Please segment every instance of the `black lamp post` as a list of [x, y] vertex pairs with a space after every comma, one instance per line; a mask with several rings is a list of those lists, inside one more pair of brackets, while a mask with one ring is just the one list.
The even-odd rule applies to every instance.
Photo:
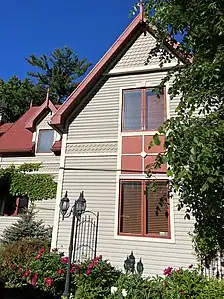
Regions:
[[[69, 298], [70, 277], [71, 264], [72, 260], [73, 246], [74, 235], [75, 221], [75, 217], [79, 222], [81, 218], [81, 215], [85, 212], [86, 208], [86, 201], [84, 197], [84, 193], [83, 191], [81, 192], [79, 197], [75, 202], [70, 209], [70, 201], [67, 195], [67, 190], [64, 197], [64, 198], [61, 199], [60, 205], [60, 209], [62, 216], [62, 220], [64, 220], [64, 218], [68, 218], [72, 213], [72, 222], [70, 238], [69, 252], [68, 259], [68, 263], [66, 277], [64, 293], [63, 294], [64, 298]], [[77, 224], [76, 226], [76, 236], [77, 234]]]

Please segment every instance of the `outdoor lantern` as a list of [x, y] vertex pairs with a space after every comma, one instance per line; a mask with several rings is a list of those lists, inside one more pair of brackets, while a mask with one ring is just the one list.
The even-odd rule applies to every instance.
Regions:
[[143, 264], [141, 260], [141, 257], [139, 261], [137, 264], [137, 271], [140, 276], [141, 276], [144, 270], [144, 268]]
[[133, 251], [131, 251], [131, 255], [129, 257], [130, 266], [130, 270], [133, 274], [135, 270], [135, 258], [133, 254]]
[[77, 217], [77, 218], [81, 218], [79, 217], [85, 212], [86, 208], [86, 201], [84, 197], [84, 193], [83, 190], [80, 194], [79, 198], [76, 200], [75, 205], [75, 213]]
[[127, 258], [124, 262], [124, 268], [126, 272], [127, 275], [130, 271], [130, 261], [127, 255]]
[[64, 198], [61, 199], [60, 206], [60, 210], [63, 218], [63, 220], [70, 206], [69, 199], [67, 195], [67, 190], [64, 197]]

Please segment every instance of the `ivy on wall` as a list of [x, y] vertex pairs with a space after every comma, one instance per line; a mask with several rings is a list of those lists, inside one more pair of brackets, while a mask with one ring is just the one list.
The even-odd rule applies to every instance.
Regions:
[[39, 174], [33, 173], [37, 171], [41, 168], [41, 163], [35, 164], [29, 164], [25, 163], [17, 167], [14, 165], [8, 166], [10, 167], [0, 169], [0, 189], [2, 190], [1, 195], [22, 196], [26, 194], [31, 201], [51, 199], [55, 198], [56, 194], [57, 185], [52, 176], [48, 174]]

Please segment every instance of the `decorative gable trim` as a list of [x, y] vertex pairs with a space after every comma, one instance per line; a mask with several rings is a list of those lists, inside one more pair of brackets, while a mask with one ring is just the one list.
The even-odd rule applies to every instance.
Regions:
[[48, 99], [45, 100], [45, 101], [37, 110], [27, 122], [26, 121], [25, 128], [33, 132], [35, 131], [35, 125], [37, 121], [47, 110], [51, 110], [54, 113], [58, 112], [57, 111], [57, 109], [52, 102]]
[[[83, 80], [69, 97], [53, 116], [51, 120], [50, 125], [58, 131], [63, 132], [63, 128], [67, 117], [74, 109], [77, 104], [84, 94], [86, 94], [97, 81], [107, 68], [113, 60], [125, 46], [133, 37], [137, 32], [143, 33], [148, 31], [155, 39], [156, 35], [156, 29], [149, 26], [143, 16], [142, 11], [137, 16], [121, 35], [96, 65]], [[189, 57], [185, 57], [176, 49], [177, 45], [174, 45], [171, 40], [165, 43], [165, 45], [169, 51], [183, 63], [190, 63]]]

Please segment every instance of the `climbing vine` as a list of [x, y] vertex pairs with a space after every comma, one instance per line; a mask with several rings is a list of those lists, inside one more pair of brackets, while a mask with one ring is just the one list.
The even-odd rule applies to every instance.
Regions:
[[33, 172], [38, 171], [41, 167], [41, 163], [35, 164], [29, 164], [25, 163], [19, 166], [12, 165], [6, 168], [0, 168], [0, 189], [2, 190], [1, 194], [6, 195], [16, 196], [20, 196], [27, 195], [30, 200], [32, 201], [55, 198], [56, 194], [57, 185], [52, 176], [48, 174], [38, 174]]

